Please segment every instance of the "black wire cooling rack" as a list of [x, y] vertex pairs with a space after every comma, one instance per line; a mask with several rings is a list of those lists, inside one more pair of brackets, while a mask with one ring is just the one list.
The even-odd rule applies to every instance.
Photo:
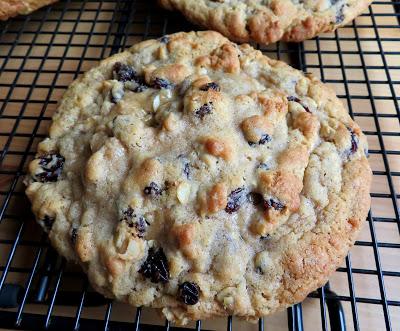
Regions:
[[[109, 301], [90, 290], [87, 280], [74, 266], [70, 266], [49, 247], [45, 236], [34, 222], [25, 196], [22, 182], [26, 165], [34, 154], [37, 142], [44, 138], [58, 100], [72, 80], [102, 59], [143, 39], [160, 37], [165, 34], [196, 29], [179, 14], [166, 12], [149, 0], [84, 1], [64, 0], [24, 17], [19, 17], [0, 23], [0, 268], [0, 328], [22, 329], [91, 330], [174, 330], [147, 309], [137, 309]], [[186, 327], [197, 330], [342, 330], [400, 330], [400, 224], [398, 203], [400, 187], [400, 114], [399, 110], [400, 88], [400, 1], [377, 1], [354, 22], [337, 31], [300, 44], [277, 43], [260, 49], [270, 57], [281, 59], [302, 70], [312, 72], [334, 88], [352, 115], [360, 124], [368, 138], [370, 159], [374, 174], [372, 193], [372, 206], [362, 233], [355, 246], [327, 285], [311, 294], [303, 303], [290, 308], [285, 312], [261, 319], [256, 326], [233, 319], [197, 322]]]

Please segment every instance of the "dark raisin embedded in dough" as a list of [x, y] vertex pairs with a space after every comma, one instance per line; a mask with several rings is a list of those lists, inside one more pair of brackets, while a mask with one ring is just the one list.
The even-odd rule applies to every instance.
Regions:
[[211, 82], [206, 84], [201, 87], [200, 86], [200, 90], [204, 91], [213, 90], [218, 92], [220, 91], [220, 87], [217, 83], [213, 82]]
[[122, 217], [120, 221], [123, 221], [131, 228], [135, 227], [137, 236], [140, 238], [143, 238], [146, 231], [146, 229], [149, 224], [143, 215], [138, 217], [134, 210], [130, 207], [129, 207], [123, 211], [123, 213]]
[[134, 209], [133, 209], [130, 207], [128, 207], [128, 208], [124, 210], [122, 214], [122, 219], [121, 217], [120, 221], [124, 221], [129, 227], [133, 227], [133, 218], [137, 216], [134, 213]]
[[294, 96], [288, 96], [287, 99], [289, 101], [295, 102], [300, 104], [304, 109], [306, 112], [311, 113], [311, 112], [308, 107], [303, 104], [300, 99]]
[[266, 143], [271, 141], [271, 136], [267, 134], [263, 134], [260, 139], [258, 143], [261, 145], [265, 144]]
[[207, 115], [211, 114], [213, 109], [213, 105], [212, 102], [207, 102], [209, 103], [204, 104], [199, 108], [196, 110], [195, 111], [195, 116], [201, 119], [202, 119]]
[[173, 84], [169, 81], [167, 79], [156, 77], [153, 82], [152, 87], [159, 89], [169, 89], [173, 88]]
[[167, 35], [165, 35], [160, 38], [159, 39], [160, 42], [164, 44], [167, 44], [170, 40], [169, 36]]
[[[263, 145], [272, 140], [271, 136], [267, 134], [262, 134], [260, 140], [258, 141], [258, 145]], [[251, 146], [255, 146], [257, 144], [253, 142], [249, 142], [247, 143]]]
[[136, 93], [140, 93], [148, 89], [149, 87], [146, 83], [143, 77], [144, 76], [135, 75], [134, 79], [130, 81], [130, 84], [124, 84], [124, 88], [125, 88]]
[[288, 96], [287, 99], [288, 101], [292, 101], [295, 102], [300, 103], [300, 99], [294, 96]]
[[136, 75], [136, 71], [132, 67], [127, 65], [120, 62], [116, 62], [113, 67], [113, 74], [114, 78], [121, 82], [131, 81], [135, 81], [137, 77]]
[[77, 228], [72, 228], [71, 235], [71, 243], [74, 244], [76, 243], [77, 236], [78, 230]]
[[50, 231], [52, 227], [55, 220], [55, 219], [46, 215], [45, 216], [42, 220], [43, 223], [47, 231]]
[[255, 206], [261, 205], [262, 204], [264, 200], [263, 201], [263, 197], [260, 193], [254, 192], [249, 192], [247, 196], [249, 202], [253, 204]]
[[188, 180], [189, 178], [190, 180], [190, 164], [187, 162], [185, 162], [183, 166], [183, 172]]
[[267, 200], [264, 200], [264, 207], [267, 209], [273, 208], [278, 211], [282, 210], [285, 207], [283, 203], [276, 199], [271, 198]]
[[169, 278], [169, 271], [168, 262], [162, 248], [158, 249], [157, 252], [154, 248], [150, 248], [148, 254], [146, 261], [142, 265], [138, 271], [146, 278], [150, 278], [151, 282], [156, 283], [160, 282], [164, 283], [168, 282]]
[[43, 171], [35, 175], [34, 179], [41, 182], [53, 182], [57, 181], [62, 171], [64, 165], [65, 159], [64, 157], [57, 153], [53, 154], [47, 154], [40, 157], [39, 165], [40, 165]]
[[128, 208], [123, 211], [123, 219], [127, 218], [128, 219], [132, 219], [134, 216], [134, 209], [129, 206]]
[[350, 133], [351, 139], [351, 143], [350, 154], [352, 154], [356, 153], [358, 149], [358, 145], [359, 141], [358, 137], [354, 132], [352, 129], [348, 128], [348, 129]]
[[344, 11], [344, 5], [342, 5], [339, 9], [336, 15], [335, 19], [335, 23], [338, 24], [342, 23], [343, 22], [345, 17], [344, 16], [343, 9]]
[[231, 213], [236, 212], [240, 209], [241, 206], [246, 200], [247, 193], [245, 188], [243, 187], [239, 187], [231, 192], [228, 197], [228, 201], [225, 210], [227, 213]]
[[135, 227], [137, 231], [137, 235], [139, 238], [143, 238], [146, 231], [147, 225], [148, 227], [148, 221], [147, 223], [146, 219], [142, 216], [141, 215], [135, 223]]
[[160, 186], [157, 184], [153, 182], [151, 182], [148, 186], [144, 188], [144, 194], [148, 195], [157, 196], [155, 195], [160, 195], [162, 194], [162, 190]]
[[[149, 86], [145, 82], [142, 76], [137, 75], [137, 74], [133, 67], [118, 62], [114, 64], [113, 70], [113, 74], [114, 78], [121, 82], [136, 82], [136, 87], [134, 83], [133, 86], [129, 86], [125, 85], [125, 87], [131, 90], [136, 93], [144, 92]], [[118, 96], [112, 95], [112, 101], [114, 102], [119, 100]]]
[[180, 285], [179, 286], [179, 297], [182, 302], [183, 302], [187, 305], [194, 305], [199, 302], [200, 289], [198, 285], [196, 283], [192, 282], [185, 282]]
[[177, 158], [181, 161], [182, 167], [182, 172], [188, 180], [191, 176], [191, 166], [189, 162], [189, 161], [184, 154], [179, 154]]
[[272, 235], [268, 234], [264, 236], [260, 236], [260, 239], [263, 240], [268, 240], [272, 237], [270, 236]]
[[270, 168], [268, 164], [264, 163], [260, 163], [257, 167], [258, 169], [269, 170]]
[[338, 14], [335, 19], [335, 23], [338, 24], [342, 23], [344, 20], [344, 15], [341, 10], [340, 12], [339, 10]]

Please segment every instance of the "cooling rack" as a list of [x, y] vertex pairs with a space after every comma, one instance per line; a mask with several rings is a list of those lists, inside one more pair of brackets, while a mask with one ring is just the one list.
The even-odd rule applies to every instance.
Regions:
[[[87, 1], [64, 0], [24, 17], [18, 17], [0, 24], [0, 310], [0, 328], [33, 330], [46, 329], [69, 330], [171, 330], [175, 329], [148, 309], [137, 309], [108, 301], [91, 290], [85, 277], [76, 267], [69, 265], [50, 248], [45, 236], [33, 220], [22, 182], [27, 163], [33, 156], [38, 142], [44, 138], [57, 102], [71, 81], [102, 59], [141, 40], [160, 37], [165, 34], [196, 29], [179, 14], [163, 11], [154, 2], [145, 0]], [[351, 114], [361, 126], [369, 141], [370, 162], [373, 169], [372, 206], [359, 239], [349, 255], [324, 287], [310, 294], [304, 302], [272, 316], [264, 318], [254, 325], [231, 318], [191, 323], [186, 329], [201, 330], [400, 330], [400, 229], [399, 208], [400, 174], [400, 1], [376, 1], [364, 14], [342, 29], [299, 44], [278, 43], [267, 47], [259, 47], [267, 56], [284, 60], [304, 71], [312, 72], [334, 88]]]

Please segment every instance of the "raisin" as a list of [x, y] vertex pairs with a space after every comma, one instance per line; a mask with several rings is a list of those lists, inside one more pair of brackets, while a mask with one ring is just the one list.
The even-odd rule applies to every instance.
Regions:
[[159, 39], [160, 42], [164, 44], [167, 44], [170, 40], [169, 36], [167, 35], [165, 35], [160, 38]]
[[198, 285], [196, 283], [190, 282], [185, 282], [180, 285], [179, 286], [179, 299], [187, 305], [195, 305], [199, 300], [200, 289]]
[[212, 102], [207, 102], [209, 103], [204, 104], [198, 109], [195, 112], [195, 116], [201, 119], [205, 118], [203, 117], [205, 116], [212, 113], [213, 107], [213, 106]]
[[260, 139], [258, 143], [261, 145], [266, 143], [270, 141], [271, 141], [271, 137], [267, 134], [263, 134]]
[[264, 200], [264, 207], [267, 209], [273, 208], [278, 211], [282, 210], [285, 207], [283, 203], [276, 199], [271, 198], [267, 200]]
[[52, 227], [55, 220], [55, 219], [46, 215], [45, 216], [42, 220], [47, 231], [50, 231]]
[[148, 186], [144, 188], [144, 194], [149, 195], [155, 196], [157, 195], [161, 195], [163, 190], [160, 187], [160, 186], [153, 182], [151, 182]]
[[135, 227], [137, 231], [137, 235], [139, 238], [143, 238], [146, 231], [146, 229], [149, 224], [143, 215], [138, 217], [134, 212], [134, 208], [133, 210], [130, 206], [123, 212], [123, 215], [120, 221], [125, 221], [125, 222], [130, 228]]
[[76, 243], [78, 229], [76, 228], [72, 228], [71, 235], [71, 243], [74, 244]]
[[122, 219], [121, 217], [120, 221], [125, 221], [125, 222], [129, 227], [133, 227], [133, 218], [137, 216], [134, 213], [134, 209], [133, 209], [130, 207], [128, 207], [128, 208], [124, 210], [122, 214]]
[[213, 82], [211, 82], [206, 84], [199, 88], [201, 89], [199, 90], [206, 91], [210, 90], [210, 89], [218, 92], [220, 91], [220, 87], [217, 83]]
[[[270, 135], [266, 134], [262, 134], [260, 140], [258, 142], [259, 145], [264, 145], [266, 143], [271, 141], [272, 139]], [[254, 146], [257, 144], [253, 142], [248, 142], [250, 146]]]
[[123, 211], [123, 218], [121, 219], [131, 219], [136, 216], [134, 214], [134, 209], [130, 207], [129, 207]]
[[294, 96], [288, 96], [287, 99], [289, 101], [298, 102], [296, 103], [301, 103], [300, 99]]
[[113, 67], [113, 72], [114, 78], [121, 82], [131, 81], [135, 81], [137, 79], [136, 72], [133, 68], [133, 67], [127, 65], [120, 62], [116, 62]]
[[148, 254], [146, 261], [142, 265], [138, 271], [146, 278], [150, 278], [151, 282], [156, 283], [161, 282], [166, 283], [169, 279], [169, 271], [168, 262], [166, 257], [161, 247], [157, 252], [154, 248], [150, 248]]
[[190, 164], [187, 162], [185, 162], [183, 168], [183, 172], [186, 176], [187, 179], [190, 179]]
[[147, 220], [142, 216], [141, 215], [135, 224], [135, 227], [137, 231], [137, 235], [139, 238], [143, 238], [147, 228], [148, 224]]
[[358, 148], [358, 145], [359, 141], [358, 137], [354, 132], [352, 129], [348, 128], [349, 132], [350, 132], [351, 140], [351, 144], [350, 153], [348, 154], [353, 154], [357, 152]]
[[268, 240], [272, 237], [270, 236], [272, 235], [268, 234], [264, 236], [260, 236], [260, 240]]
[[253, 204], [255, 206], [261, 205], [263, 202], [263, 197], [260, 193], [254, 192], [249, 192], [247, 196], [249, 202]]
[[228, 213], [232, 213], [238, 211], [243, 203], [245, 202], [246, 196], [246, 191], [244, 187], [239, 187], [231, 192], [228, 197], [228, 201], [225, 210]]
[[177, 158], [181, 161], [182, 165], [182, 172], [188, 180], [191, 176], [191, 166], [189, 162], [189, 161], [184, 154], [179, 154]]
[[268, 164], [264, 163], [260, 163], [257, 167], [257, 168], [265, 170], [269, 170], [270, 168]]
[[65, 159], [64, 157], [57, 153], [55, 154], [47, 154], [40, 157], [39, 164], [44, 171], [39, 173], [33, 177], [38, 181], [43, 182], [53, 182], [57, 181], [62, 171], [64, 165]]
[[152, 87], [159, 89], [171, 89], [173, 86], [173, 84], [169, 81], [167, 79], [161, 78], [156, 77], [153, 82]]
[[308, 107], [303, 104], [300, 99], [294, 96], [288, 96], [287, 99], [289, 101], [296, 102], [300, 104], [304, 109], [306, 112], [311, 113], [311, 112]]
[[[124, 86], [136, 93], [140, 93], [144, 91], [149, 87], [145, 82], [143, 77], [139, 76], [133, 68], [133, 67], [118, 62], [114, 64], [113, 73], [115, 79], [122, 82], [132, 81], [137, 83], [138, 84], [134, 87]], [[113, 98], [117, 101], [119, 100], [113, 96]]]
[[343, 8], [344, 10], [344, 5], [342, 5], [339, 9], [335, 18], [335, 23], [338, 24], [342, 23], [343, 22], [345, 17], [344, 18]]

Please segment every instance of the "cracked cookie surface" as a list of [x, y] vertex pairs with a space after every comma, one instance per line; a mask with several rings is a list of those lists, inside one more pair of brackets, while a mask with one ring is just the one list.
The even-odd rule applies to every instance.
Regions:
[[144, 41], [103, 61], [71, 84], [54, 115], [48, 138], [39, 144], [37, 156], [29, 165], [27, 193], [37, 220], [48, 233], [53, 246], [68, 259], [81, 264], [94, 288], [106, 296], [135, 305], [159, 308], [169, 320], [179, 323], [218, 316], [235, 315], [248, 320], [253, 320], [300, 301], [311, 291], [322, 285], [340, 264], [353, 243], [370, 206], [369, 190], [371, 173], [365, 153], [367, 147], [366, 138], [332, 91], [315, 78], [292, 68], [282, 62], [270, 59], [248, 45], [238, 46], [215, 31], [172, 34], [157, 40]]
[[321, 33], [333, 31], [339, 27], [344, 26], [356, 17], [369, 6], [372, 0], [307, 0], [303, 1], [295, 0], [159, 0], [160, 5], [169, 10], [177, 10], [183, 13], [189, 20], [206, 28], [218, 31], [234, 41], [243, 42], [254, 41], [263, 44], [273, 43], [280, 40], [297, 42], [312, 38]]

